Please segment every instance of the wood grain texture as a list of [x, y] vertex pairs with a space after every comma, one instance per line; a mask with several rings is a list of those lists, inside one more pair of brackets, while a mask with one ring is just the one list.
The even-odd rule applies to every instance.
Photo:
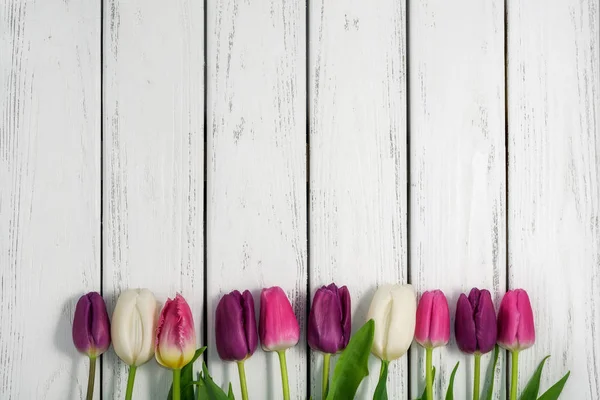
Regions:
[[560, 378], [568, 369], [571, 375], [561, 399], [600, 399], [600, 339], [598, 331], [600, 318], [600, 70], [600, 9], [598, 0], [566, 0], [549, 3], [541, 1], [508, 1], [508, 89], [509, 179], [509, 282], [511, 288], [522, 287], [529, 291], [536, 318], [537, 337], [535, 346], [521, 354], [520, 379], [523, 385], [544, 355], [551, 354], [543, 376], [542, 391]]
[[[404, 1], [383, 0], [375, 7], [358, 0], [335, 2], [319, 0], [310, 4], [309, 36], [310, 110], [310, 285], [313, 296], [316, 289], [333, 281], [340, 285], [347, 285], [351, 293], [354, 331], [364, 323], [371, 300], [377, 286], [383, 283], [407, 283], [407, 197], [406, 108], [406, 21]], [[388, 392], [391, 399], [407, 397], [407, 357], [391, 363]], [[311, 371], [311, 392], [315, 399], [321, 399], [322, 356], [314, 352]], [[373, 356], [370, 363], [371, 373], [359, 389], [359, 398], [371, 398], [377, 382], [379, 361]]]
[[[179, 291], [189, 301], [195, 319], [199, 346], [201, 337], [203, 294], [203, 169], [204, 162], [203, 106], [203, 3], [198, 1], [180, 0], [168, 4], [155, 0], [107, 0], [104, 9], [104, 216], [104, 288], [111, 310], [121, 290], [126, 288], [145, 287], [153, 291], [161, 303]], [[152, 399], [166, 396], [171, 380], [171, 374], [152, 360], [137, 371], [135, 398]], [[127, 378], [126, 366], [110, 351], [104, 363], [104, 395], [108, 398], [124, 398]]]
[[[504, 14], [503, 1], [462, 0], [458, 1], [428, 0], [411, 3], [409, 12], [410, 130], [410, 221], [411, 281], [420, 292], [437, 288], [445, 292], [450, 305], [452, 334], [450, 346], [434, 351], [434, 364], [437, 368], [435, 390], [440, 398], [446, 390], [451, 370], [458, 360], [462, 363], [456, 378], [455, 398], [463, 399], [472, 397], [472, 358], [461, 355], [454, 341], [454, 313], [459, 294], [468, 291], [473, 287], [488, 288], [498, 301], [505, 290], [506, 274], [505, 203]], [[414, 345], [411, 360], [411, 398], [415, 398], [424, 386], [424, 350]], [[482, 375], [486, 371], [491, 354], [482, 358]], [[496, 383], [497, 393], [502, 394], [503, 385]]]
[[[207, 130], [207, 284], [209, 352], [210, 369], [216, 381], [224, 386], [229, 380], [233, 383], [236, 396], [240, 393], [235, 363], [221, 363], [216, 352], [214, 333], [214, 312], [220, 296], [235, 289], [252, 291], [258, 311], [261, 288], [276, 285], [281, 286], [290, 298], [304, 333], [307, 278], [306, 253], [306, 93], [305, 2], [249, 2], [238, 0], [214, 0], [207, 7]], [[270, 399], [282, 398], [277, 354], [261, 352], [260, 348], [246, 363], [249, 391], [254, 398]], [[307, 398], [306, 346], [303, 332], [299, 344], [288, 352], [291, 398]]]
[[0, 3], [0, 294], [0, 399], [79, 399], [85, 396], [88, 363], [85, 357], [77, 353], [72, 343], [71, 326], [76, 302], [83, 293], [100, 288], [100, 5], [96, 2], [51, 0], [40, 2], [9, 0]]

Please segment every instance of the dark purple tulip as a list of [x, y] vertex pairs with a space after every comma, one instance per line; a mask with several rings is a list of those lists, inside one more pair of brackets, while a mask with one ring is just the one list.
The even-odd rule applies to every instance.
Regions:
[[315, 294], [309, 316], [307, 338], [309, 346], [314, 350], [320, 351], [324, 353], [334, 354], [343, 350], [347, 345], [349, 341], [351, 333], [351, 300], [349, 292], [345, 285], [338, 289], [336, 285], [332, 283], [328, 286], [324, 286], [317, 290]]
[[215, 327], [217, 351], [221, 359], [228, 361], [241, 361], [251, 356], [257, 348], [258, 341], [257, 328], [253, 298], [250, 292], [246, 289], [241, 295], [239, 291], [235, 290], [234, 291], [222, 297], [216, 309]]
[[455, 334], [457, 343], [460, 350], [468, 354], [479, 353], [484, 354], [492, 350], [496, 344], [497, 330], [496, 314], [489, 290], [480, 290], [474, 287], [470, 292], [468, 298], [465, 294], [461, 294], [457, 303], [456, 317], [455, 322]]
[[73, 322], [72, 333], [73, 341], [76, 348], [82, 353], [86, 354], [90, 357], [94, 358], [102, 354], [109, 348], [111, 340], [110, 333], [110, 323], [105, 303], [101, 295], [95, 291], [82, 296], [77, 303]]

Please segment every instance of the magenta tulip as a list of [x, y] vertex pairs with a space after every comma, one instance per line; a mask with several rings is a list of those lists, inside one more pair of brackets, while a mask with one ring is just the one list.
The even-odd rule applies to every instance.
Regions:
[[298, 343], [300, 335], [299, 325], [291, 305], [284, 291], [279, 287], [275, 286], [267, 289], [263, 289], [261, 295], [259, 333], [262, 348], [266, 351], [280, 351], [294, 346]]
[[346, 286], [338, 287], [333, 283], [328, 286], [323, 286], [316, 291], [310, 312], [308, 321], [307, 340], [310, 347], [314, 350], [320, 351], [324, 353], [334, 354], [344, 350], [349, 341], [351, 332], [351, 301], [349, 292]]
[[72, 329], [72, 335], [74, 344], [78, 351], [87, 355], [92, 358], [99, 356], [109, 348], [111, 340], [110, 333], [110, 323], [105, 303], [101, 295], [96, 292], [90, 292], [80, 298], [76, 306]]
[[215, 318], [215, 329], [217, 350], [220, 358], [226, 361], [243, 361], [252, 355], [257, 348], [258, 340], [254, 303], [251, 293], [247, 289], [241, 295], [239, 291], [235, 290], [230, 293], [223, 296], [217, 306]]
[[193, 318], [189, 305], [181, 295], [177, 294], [175, 299], [168, 299], [161, 311], [156, 333], [155, 356], [158, 363], [165, 367], [175, 370], [179, 370], [189, 363], [195, 354], [196, 348], [196, 336]]
[[416, 320], [415, 339], [420, 345], [426, 348], [434, 348], [448, 344], [450, 333], [450, 325], [449, 310], [447, 300], [444, 294], [440, 289], [423, 293], [417, 308]]
[[501, 303], [498, 316], [498, 344], [505, 349], [512, 351], [518, 351], [526, 349], [532, 346], [535, 341], [535, 332], [533, 312], [527, 292], [523, 289], [509, 290], [504, 296]]
[[461, 294], [457, 303], [455, 323], [455, 333], [457, 344], [461, 351], [470, 354], [478, 353], [483, 354], [487, 353], [493, 349], [496, 343], [497, 329], [495, 308], [489, 291], [473, 288], [469, 294], [468, 299], [465, 294]]

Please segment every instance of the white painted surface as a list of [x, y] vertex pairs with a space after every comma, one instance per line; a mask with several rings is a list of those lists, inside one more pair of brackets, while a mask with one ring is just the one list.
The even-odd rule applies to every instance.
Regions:
[[600, 399], [600, 338], [598, 332], [600, 313], [600, 68], [600, 9], [598, 0], [554, 2], [550, 7], [544, 1], [509, 2], [508, 10], [509, 188], [509, 280], [511, 288], [523, 287], [528, 289], [535, 312], [537, 333], [536, 346], [521, 355], [521, 382], [525, 382], [543, 356], [551, 354], [542, 381], [542, 390], [547, 388], [571, 369], [571, 375], [562, 398]]
[[[161, 303], [179, 291], [189, 302], [195, 318], [198, 340], [202, 337], [203, 277], [203, 137], [203, 2], [184, 0], [170, 2], [168, 7], [159, 0], [115, 0], [104, 3], [104, 183], [103, 187], [104, 265], [103, 271], [104, 291], [111, 312], [120, 290], [130, 287], [146, 287], [153, 291]], [[137, 371], [135, 397], [141, 399], [166, 398], [171, 380], [171, 373], [152, 360]], [[127, 369], [111, 350], [104, 361], [104, 398], [124, 399], [127, 379]]]
[[[219, 362], [214, 345], [214, 312], [219, 296], [234, 289], [252, 289], [258, 309], [260, 288], [278, 284], [290, 295], [304, 330], [308, 292], [332, 281], [348, 285], [353, 295], [355, 329], [362, 323], [377, 283], [412, 281], [419, 290], [443, 288], [453, 311], [459, 293], [475, 286], [492, 288], [498, 301], [505, 290], [508, 249], [510, 286], [529, 289], [536, 314], [538, 334], [536, 346], [522, 354], [522, 385], [544, 355], [552, 354], [541, 385], [546, 388], [569, 369], [573, 372], [562, 398], [595, 399], [600, 397], [598, 327], [600, 316], [600, 64], [600, 5], [597, 0], [508, 1], [508, 176], [505, 155], [504, 2], [426, 0], [408, 4], [385, 0], [372, 7], [355, 0], [340, 2], [285, 2], [207, 1], [178, 0], [167, 7], [156, 0], [105, 0], [102, 39], [100, 3], [9, 0], [0, 5], [0, 398], [83, 399], [88, 365], [71, 345], [71, 322], [76, 299], [86, 291], [103, 289], [111, 310], [122, 287], [149, 287], [162, 302], [180, 290], [192, 305], [200, 339], [205, 328], [212, 348], [209, 361], [215, 380], [224, 385], [230, 380], [239, 395], [236, 367]], [[246, 363], [252, 398], [281, 399], [277, 356], [260, 351]], [[320, 360], [311, 364], [311, 382], [307, 382], [308, 358], [304, 338], [288, 357], [293, 398], [320, 397]], [[461, 399], [471, 396], [472, 361], [462, 355], [453, 347], [435, 351], [439, 392], [446, 389], [451, 368], [460, 359], [454, 397]], [[413, 399], [423, 388], [421, 349], [413, 350], [410, 369], [405, 359], [394, 364], [389, 382], [390, 399]], [[153, 361], [138, 371], [136, 399], [164, 398], [170, 375]], [[103, 398], [123, 398], [127, 372], [111, 351], [103, 359]], [[207, 279], [208, 321], [202, 321], [204, 274], [204, 157], [207, 161]], [[207, 143], [204, 147], [204, 12], [207, 19]], [[371, 398], [379, 365], [373, 360], [369, 381], [361, 387], [361, 398]], [[497, 371], [497, 397], [504, 398], [503, 367]], [[35, 377], [25, 373], [42, 359], [45, 365]], [[311, 146], [309, 158], [306, 152], [307, 127]], [[306, 177], [310, 168], [308, 205]]]
[[[305, 3], [301, 1], [277, 2], [247, 2], [235, 0], [216, 0], [208, 3], [207, 16], [207, 264], [208, 335], [210, 339], [209, 366], [215, 380], [224, 386], [231, 380], [238, 397], [240, 393], [235, 363], [223, 364], [218, 358], [214, 344], [214, 311], [220, 296], [234, 289], [251, 289], [258, 309], [261, 288], [275, 285], [282, 286], [291, 300], [303, 331], [305, 324], [307, 276], [306, 210], [306, 94]], [[277, 356], [274, 352], [266, 354], [259, 349], [246, 363], [249, 390], [255, 398], [278, 399], [282, 397]], [[287, 354], [291, 396], [295, 399], [305, 398], [307, 391], [305, 334], [300, 343]]]
[[100, 4], [75, 0], [68, 2], [50, 0], [38, 2], [16, 0], [0, 2], [0, 297], [0, 399], [59, 399], [83, 397], [86, 389], [88, 361], [72, 347], [71, 322], [77, 300], [85, 292], [100, 288]]
[[[332, 2], [320, 0], [311, 3], [309, 13], [310, 64], [310, 252], [311, 299], [316, 289], [333, 281], [340, 285], [347, 285], [351, 293], [353, 308], [353, 332], [364, 323], [371, 299], [378, 285], [384, 283], [405, 283], [407, 278], [407, 238], [406, 231], [407, 209], [406, 92], [405, 1], [385, 0], [376, 7], [359, 0]], [[407, 356], [391, 364], [389, 382], [389, 398], [405, 397], [407, 393]], [[321, 399], [322, 356], [315, 352], [311, 365], [312, 393], [315, 399]], [[360, 390], [360, 398], [371, 398], [378, 379], [379, 361], [373, 356], [370, 363], [371, 374]]]
[[[489, 288], [498, 300], [505, 290], [506, 276], [505, 203], [504, 42], [504, 12], [503, 1], [462, 0], [458, 1], [429, 0], [410, 3], [409, 25], [410, 117], [410, 227], [411, 281], [420, 292], [437, 288], [442, 289], [448, 298], [452, 317], [460, 292], [467, 293], [472, 287]], [[437, 368], [435, 391], [440, 399], [447, 388], [451, 371], [458, 360], [462, 363], [456, 377], [455, 398], [463, 399], [472, 397], [472, 358], [461, 355], [453, 338], [454, 317], [452, 319], [450, 347], [434, 350], [434, 364]], [[417, 397], [424, 385], [424, 350], [414, 344], [411, 362], [411, 398]], [[492, 354], [482, 357], [483, 375]]]

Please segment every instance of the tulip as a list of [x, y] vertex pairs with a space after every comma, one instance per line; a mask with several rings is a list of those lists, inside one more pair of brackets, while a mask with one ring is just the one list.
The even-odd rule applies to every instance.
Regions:
[[426, 291], [422, 296], [417, 307], [416, 320], [415, 340], [426, 349], [426, 387], [428, 399], [433, 399], [432, 350], [436, 347], [442, 346], [447, 344], [449, 340], [450, 330], [450, 325], [449, 310], [447, 300], [444, 294], [441, 290], [435, 290], [433, 291]]
[[72, 329], [72, 335], [74, 344], [78, 351], [89, 356], [90, 362], [87, 395], [87, 400], [93, 399], [93, 391], [95, 376], [96, 358], [105, 352], [110, 345], [110, 323], [105, 303], [101, 295], [96, 292], [91, 292], [79, 298], [75, 311]]
[[501, 303], [498, 315], [498, 344], [511, 352], [512, 361], [511, 380], [511, 392], [510, 399], [515, 400], [517, 397], [518, 373], [518, 360], [519, 352], [532, 346], [535, 341], [535, 330], [533, 313], [528, 295], [524, 289], [509, 290], [504, 296]]
[[196, 336], [192, 314], [189, 306], [185, 300], [181, 295], [177, 294], [174, 300], [168, 299], [161, 311], [156, 332], [155, 357], [158, 363], [165, 367], [173, 370], [173, 400], [180, 400], [180, 377], [181, 369], [191, 361], [194, 356], [196, 349]]
[[408, 350], [413, 339], [415, 330], [416, 296], [412, 285], [387, 284], [379, 287], [372, 300], [367, 316], [367, 320], [374, 319], [375, 327], [372, 351], [381, 361], [380, 385], [385, 385], [387, 380], [387, 369], [390, 362], [403, 356]]
[[158, 315], [157, 302], [152, 292], [147, 289], [131, 289], [122, 292], [117, 301], [113, 314], [111, 331], [113, 342], [113, 347], [117, 356], [129, 366], [129, 375], [126, 394], [126, 400], [131, 399], [135, 377], [137, 367], [145, 363], [154, 356], [155, 336]]
[[468, 297], [464, 294], [461, 294], [457, 303], [455, 326], [455, 333], [457, 344], [461, 351], [470, 354], [474, 354], [474, 379], [473, 400], [479, 400], [480, 370], [480, 361], [481, 355], [490, 352], [495, 346], [497, 333], [496, 320], [496, 316], [493, 302], [489, 291], [473, 288]]
[[335, 354], [345, 349], [349, 341], [351, 333], [351, 301], [349, 292], [346, 286], [339, 288], [333, 283], [328, 286], [323, 286], [316, 291], [310, 312], [308, 321], [307, 340], [310, 347], [315, 350], [323, 352], [324, 356], [324, 360], [322, 384], [322, 389], [323, 399], [326, 395], [329, 378], [329, 365], [331, 354]]
[[222, 297], [216, 308], [215, 327], [217, 351], [221, 359], [228, 361], [236, 361], [237, 363], [243, 400], [247, 400], [248, 396], [247, 389], [244, 365], [244, 361], [252, 355], [256, 349], [258, 342], [256, 321], [253, 298], [250, 292], [246, 289], [241, 295], [239, 291], [236, 290]]
[[259, 334], [262, 348], [266, 351], [276, 351], [279, 357], [282, 380], [282, 384], [284, 400], [289, 400], [289, 386], [285, 354], [285, 350], [296, 345], [299, 340], [300, 333], [298, 322], [288, 299], [283, 290], [279, 287], [275, 286], [270, 288], [263, 289], [261, 293], [259, 329]]

